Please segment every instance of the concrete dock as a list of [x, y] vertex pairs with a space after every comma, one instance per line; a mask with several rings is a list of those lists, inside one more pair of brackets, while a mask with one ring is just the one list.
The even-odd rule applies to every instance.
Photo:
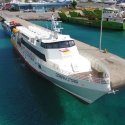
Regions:
[[58, 12], [47, 12], [45, 13], [46, 12], [41, 13], [31, 12], [24, 12], [22, 11], [12, 12], [4, 10], [5, 11], [0, 11], [0, 15], [9, 19], [10, 18], [15, 18], [15, 17], [26, 20], [50, 20], [51, 19], [51, 15], [54, 13], [54, 15], [57, 19], [59, 17], [58, 14]]
[[109, 71], [111, 80], [111, 85], [113, 89], [118, 88], [125, 85], [125, 59], [119, 57], [115, 55], [108, 52], [109, 53], [105, 53], [98, 51], [100, 50], [92, 46], [86, 44], [82, 42], [82, 44], [79, 40], [77, 43], [76, 41], [76, 44], [78, 48], [81, 55], [85, 52], [93, 56], [97, 59], [101, 61], [106, 66]]
[[[87, 53], [91, 55], [102, 62], [107, 68], [108, 69], [110, 74], [111, 82], [112, 89], [116, 89], [117, 87], [117, 89], [122, 86], [125, 86], [125, 59], [119, 57], [115, 55], [108, 52], [109, 53], [104, 53], [100, 51], [99, 50], [99, 49], [84, 43], [76, 40], [76, 44], [81, 55], [83, 55], [83, 53]], [[18, 11], [18, 17], [16, 14], [9, 12], [8, 11], [4, 12], [1, 11], [0, 13], [1, 17], [2, 17], [9, 20], [14, 20], [20, 23], [26, 27], [33, 25], [36, 25], [34, 24], [33, 24], [20, 18], [17, 18], [23, 16], [24, 16], [26, 20], [26, 14], [21, 13], [21, 14], [20, 16]], [[49, 18], [47, 19], [51, 18], [51, 14], [53, 13], [43, 13], [45, 14], [40, 16], [44, 19], [46, 18]], [[33, 19], [35, 19], [35, 16], [34, 15], [31, 15], [30, 16]], [[29, 15], [31, 13], [26, 13]], [[28, 15], [28, 18], [30, 17]], [[33, 18], [32, 16], [34, 16], [34, 17]], [[38, 25], [37, 27], [39, 27]]]

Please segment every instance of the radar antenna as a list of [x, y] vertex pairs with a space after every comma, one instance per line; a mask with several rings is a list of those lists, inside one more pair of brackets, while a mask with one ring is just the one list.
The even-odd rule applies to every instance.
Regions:
[[57, 40], [58, 36], [58, 32], [59, 34], [63, 28], [62, 28], [60, 24], [60, 27], [56, 27], [59, 26], [59, 24], [63, 21], [57, 21], [57, 20], [52, 13], [52, 18], [51, 19], [52, 23], [52, 27], [51, 25], [53, 32], [54, 30], [54, 36]]

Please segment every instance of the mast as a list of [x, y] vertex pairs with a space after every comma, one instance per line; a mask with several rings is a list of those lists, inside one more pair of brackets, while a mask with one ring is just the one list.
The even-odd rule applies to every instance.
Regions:
[[61, 21], [57, 21], [52, 13], [52, 20], [51, 18], [52, 24], [52, 29], [54, 32], [54, 36], [57, 40], [58, 36], [58, 32], [59, 34], [62, 28], [63, 29], [62, 27], [57, 27]]
[[[100, 35], [99, 48], [100, 52], [102, 49], [102, 34], [103, 22], [103, 11], [104, 9], [102, 5], [102, 10], [101, 23], [100, 31]], [[116, 1], [113, 6], [114, 8], [113, 9], [117, 8], [116, 7], [117, 0]]]

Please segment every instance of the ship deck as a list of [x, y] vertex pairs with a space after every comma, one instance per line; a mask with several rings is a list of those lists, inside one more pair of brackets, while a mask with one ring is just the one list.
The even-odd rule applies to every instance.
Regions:
[[[84, 55], [84, 53], [87, 53], [91, 55], [102, 62], [107, 68], [109, 70], [110, 76], [111, 85], [112, 89], [118, 88], [122, 86], [125, 86], [125, 59], [119, 57], [115, 55], [108, 52], [109, 53], [104, 53], [101, 51], [99, 51], [99, 49], [84, 43], [80, 41], [76, 40], [76, 44], [81, 55]], [[22, 19], [21, 18], [22, 17], [24, 17], [28, 19], [30, 14], [30, 18], [31, 16], [33, 20], [34, 19], [35, 19], [36, 14], [38, 17], [40, 15], [37, 15], [37, 13], [32, 15], [31, 13], [29, 14], [30, 13], [21, 13], [19, 12], [15, 14], [14, 12], [4, 11], [0, 11], [0, 14], [2, 18], [9, 20], [14, 20], [18, 22], [26, 27], [33, 26], [31, 25], [38, 27], [40, 26], [36, 26], [36, 25]], [[46, 17], [47, 19], [50, 18], [52, 13], [45, 13], [42, 15], [41, 13], [41, 19], [43, 16], [44, 20]], [[41, 27], [40, 27], [40, 28], [44, 29]], [[82, 75], [83, 74], [79, 75], [82, 76]], [[20, 18], [18, 18], [19, 16]]]
[[101, 72], [95, 71], [97, 70], [92, 69], [92, 71], [86, 72], [77, 73], [72, 75], [68, 75], [71, 77], [76, 79], [83, 80], [92, 81], [96, 83], [101, 83], [101, 82], [105, 83], [105, 80], [103, 78], [103, 73]]

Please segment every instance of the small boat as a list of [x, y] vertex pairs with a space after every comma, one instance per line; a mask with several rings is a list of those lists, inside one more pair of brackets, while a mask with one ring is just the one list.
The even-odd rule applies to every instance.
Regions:
[[118, 8], [112, 7], [107, 7], [109, 8], [104, 8], [103, 11], [103, 18], [104, 22], [106, 19], [106, 21], [115, 22], [124, 23], [125, 11], [125, 10], [122, 9], [122, 7]]
[[3, 19], [1, 22], [1, 24], [5, 32], [6, 32], [10, 37], [12, 33], [12, 29], [16, 27], [17, 26], [21, 26], [21, 24], [16, 22], [17, 21], [8, 21]]
[[14, 47], [26, 63], [28, 65], [36, 72], [47, 79], [53, 83], [57, 86], [63, 89], [84, 101], [88, 103], [92, 103], [93, 102], [110, 91], [111, 91], [110, 82], [110, 75], [106, 67], [100, 62], [96, 59], [92, 57], [85, 54], [85, 56], [81, 56], [78, 51], [77, 47], [75, 44], [75, 40], [73, 39], [68, 35], [66, 35], [60, 34], [60, 30], [63, 28], [58, 28], [60, 21], [55, 20], [54, 16], [52, 16], [52, 28], [53, 30], [51, 31], [47, 29], [34, 26], [29, 26], [29, 28], [27, 28], [23, 26], [17, 26], [11, 31], [13, 32], [11, 38], [12, 43]]

